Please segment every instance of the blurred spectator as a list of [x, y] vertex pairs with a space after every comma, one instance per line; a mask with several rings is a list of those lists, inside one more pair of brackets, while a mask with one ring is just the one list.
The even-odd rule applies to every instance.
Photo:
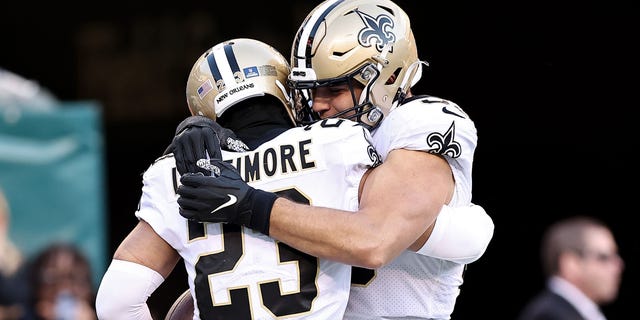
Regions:
[[9, 237], [10, 210], [8, 202], [2, 190], [0, 188], [0, 320], [21, 319], [24, 314], [24, 305], [27, 295], [27, 286], [24, 274], [22, 254]]
[[57, 98], [47, 89], [41, 86], [37, 82], [25, 78], [0, 67], [0, 107], [20, 107], [43, 110], [50, 109], [55, 106], [58, 102]]
[[546, 288], [530, 301], [525, 307], [520, 315], [519, 320], [534, 320], [538, 319], [553, 320], [602, 320], [606, 319], [599, 307], [612, 302], [617, 298], [624, 262], [618, 254], [617, 244], [611, 231], [604, 223], [593, 218], [577, 216], [557, 222], [548, 228], [542, 240], [541, 253], [541, 260], [544, 273], [547, 279]]
[[98, 319], [94, 308], [95, 302], [95, 291], [91, 276], [91, 267], [88, 259], [75, 245], [61, 243], [51, 245], [36, 255], [32, 261], [30, 273], [31, 294], [29, 304], [32, 319], [43, 320], [93, 320]]

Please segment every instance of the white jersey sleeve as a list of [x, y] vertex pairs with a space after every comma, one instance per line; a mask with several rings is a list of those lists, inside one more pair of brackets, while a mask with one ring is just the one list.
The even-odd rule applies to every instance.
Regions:
[[430, 96], [420, 96], [398, 107], [385, 118], [377, 129], [373, 132], [374, 146], [384, 160], [391, 150], [399, 149], [418, 150], [441, 155], [449, 162], [456, 182], [456, 189], [450, 205], [467, 205], [471, 202], [472, 169], [474, 152], [477, 144], [477, 131], [474, 123], [458, 105], [450, 101]]
[[473, 262], [483, 255], [492, 237], [494, 228], [493, 221], [481, 206], [468, 206], [471, 200], [472, 163], [477, 141], [477, 132], [474, 124], [463, 110], [453, 102], [430, 96], [420, 96], [396, 109], [383, 123], [375, 135], [376, 146], [384, 159], [391, 150], [398, 149], [420, 150], [440, 154], [448, 161], [455, 178], [455, 191], [450, 205], [443, 208], [438, 217], [432, 235], [418, 253], [461, 263]]
[[[179, 216], [176, 191], [179, 181], [173, 157], [168, 156], [157, 161], [143, 174], [143, 192], [136, 216], [144, 220], [182, 256], [186, 270], [191, 293], [194, 297], [196, 318], [211, 319], [270, 319], [274, 318], [301, 319], [341, 319], [347, 304], [351, 275], [351, 266], [306, 255], [269, 237], [246, 228], [228, 224], [191, 222]], [[322, 121], [310, 126], [291, 129], [253, 151], [241, 153], [223, 152], [223, 158], [236, 166], [243, 177], [254, 187], [274, 192], [300, 202], [352, 211], [357, 209], [359, 182], [365, 171], [380, 162], [370, 142], [370, 135], [366, 130], [350, 121], [334, 119], [329, 121]]]
[[[354, 268], [353, 275], [354, 281], [344, 319], [450, 319], [463, 279], [464, 264], [406, 250], [390, 263], [376, 270]], [[417, 150], [441, 155], [448, 161], [455, 179], [455, 188], [452, 200], [449, 204], [452, 208], [471, 205], [471, 174], [473, 157], [477, 141], [477, 132], [474, 124], [466, 114], [453, 102], [430, 96], [414, 97], [409, 101], [393, 110], [372, 134], [375, 148], [384, 160], [391, 151], [398, 149]], [[430, 246], [425, 249], [427, 253], [444, 256], [443, 252], [438, 250], [438, 246], [450, 243], [445, 236], [454, 236], [461, 230], [442, 224], [439, 230], [448, 234], [437, 233]]]

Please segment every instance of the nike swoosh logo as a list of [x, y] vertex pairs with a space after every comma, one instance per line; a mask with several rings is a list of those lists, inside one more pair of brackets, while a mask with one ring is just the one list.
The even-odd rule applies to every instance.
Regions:
[[211, 213], [215, 213], [215, 212], [224, 208], [232, 205], [236, 203], [237, 201], [237, 197], [233, 195], [229, 194], [226, 195], [229, 196], [230, 199], [228, 201], [211, 211]]
[[465, 118], [464, 117], [447, 109], [446, 107], [443, 107], [442, 110], [443, 113], [450, 114], [461, 118]]

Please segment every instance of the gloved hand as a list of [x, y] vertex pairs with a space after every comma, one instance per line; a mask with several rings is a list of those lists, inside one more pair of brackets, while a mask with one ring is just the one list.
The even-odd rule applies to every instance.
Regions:
[[178, 172], [182, 174], [189, 172], [200, 172], [207, 173], [202, 169], [196, 165], [196, 159], [221, 158], [220, 149], [222, 149], [239, 152], [250, 150], [241, 140], [239, 140], [235, 135], [233, 131], [222, 127], [216, 122], [208, 117], [200, 116], [191, 116], [182, 121], [178, 126], [176, 130], [176, 134], [172, 142], [162, 155], [173, 153], [175, 158]]
[[[181, 178], [182, 185], [177, 190], [179, 197], [177, 201], [180, 206], [180, 214], [187, 219], [200, 222], [229, 223], [243, 225], [266, 235], [269, 233], [269, 221], [272, 207], [277, 197], [275, 194], [254, 188], [248, 185], [237, 172], [233, 166], [219, 159], [212, 159], [207, 164], [211, 170], [211, 165], [218, 168], [220, 172], [220, 176], [205, 175], [200, 172], [183, 174]], [[207, 167], [201, 162], [201, 167]]]

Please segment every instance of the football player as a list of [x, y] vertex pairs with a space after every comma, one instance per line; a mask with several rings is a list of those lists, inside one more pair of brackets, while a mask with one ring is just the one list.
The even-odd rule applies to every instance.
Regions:
[[[254, 189], [234, 179], [184, 176], [182, 182], [189, 181], [179, 193], [181, 198], [189, 198], [180, 203], [182, 216], [200, 221], [227, 221], [247, 226], [271, 236], [309, 254], [367, 268], [354, 271], [354, 283], [345, 319], [449, 319], [453, 311], [466, 265], [481, 257], [493, 236], [494, 224], [486, 214], [462, 216], [439, 210], [450, 207], [462, 208], [472, 205], [472, 163], [477, 141], [475, 124], [460, 107], [451, 101], [428, 95], [412, 95], [410, 88], [420, 79], [424, 62], [419, 60], [409, 18], [401, 8], [390, 0], [326, 0], [310, 12], [297, 32], [292, 48], [290, 81], [297, 102], [296, 116], [299, 121], [337, 117], [352, 119], [371, 129], [375, 147], [383, 158], [383, 164], [371, 172], [363, 186], [359, 209], [356, 213], [299, 204], [280, 196], [268, 207], [255, 205], [274, 195], [254, 194]], [[208, 215], [208, 211], [228, 201], [230, 195], [241, 200], [222, 209], [219, 216]]]
[[[100, 319], [151, 319], [146, 299], [166, 279], [181, 257], [188, 274], [188, 282], [195, 307], [194, 318], [211, 319], [341, 319], [346, 306], [350, 287], [351, 266], [310, 256], [249, 228], [223, 223], [199, 223], [187, 220], [179, 215], [176, 190], [180, 188], [180, 179], [173, 154], [167, 154], [154, 162], [144, 173], [141, 199], [136, 213], [139, 223], [118, 247], [99, 287], [96, 304]], [[253, 39], [233, 39], [219, 44], [204, 53], [193, 66], [187, 84], [187, 101], [192, 114], [216, 120], [227, 128], [231, 128], [252, 150], [244, 152], [221, 151], [214, 138], [208, 155], [214, 159], [224, 158], [220, 167], [214, 167], [205, 159], [199, 164], [203, 173], [222, 172], [227, 178], [248, 180], [252, 186], [270, 191], [297, 202], [347, 210], [357, 210], [359, 183], [368, 169], [379, 164], [379, 158], [371, 145], [369, 131], [351, 120], [331, 119], [292, 129], [294, 122], [285, 83], [289, 70], [288, 61], [270, 46]], [[266, 206], [276, 198], [266, 197]]]

